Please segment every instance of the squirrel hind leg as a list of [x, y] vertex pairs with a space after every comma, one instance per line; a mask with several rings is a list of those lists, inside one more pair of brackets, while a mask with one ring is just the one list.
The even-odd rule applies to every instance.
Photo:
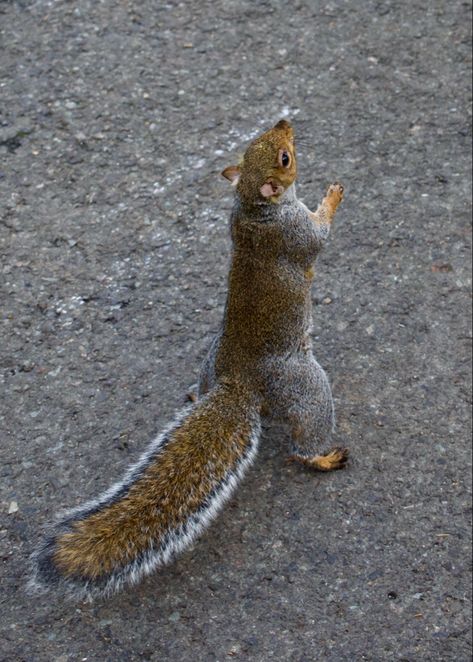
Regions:
[[270, 376], [268, 392], [268, 405], [274, 418], [283, 422], [288, 426], [291, 436], [291, 450], [294, 455], [306, 458], [322, 457], [326, 448], [330, 448], [330, 442], [334, 426], [334, 410], [329, 381], [324, 371], [310, 352], [301, 354], [274, 366]]

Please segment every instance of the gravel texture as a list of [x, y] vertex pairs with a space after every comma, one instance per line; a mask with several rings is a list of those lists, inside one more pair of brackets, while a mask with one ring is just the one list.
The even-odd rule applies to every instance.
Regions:
[[[11, 661], [170, 661], [279, 660], [297, 662], [470, 660], [470, 397], [471, 3], [430, 0], [232, 1], [4, 0], [0, 2], [0, 209], [1, 297], [0, 522], [1, 580], [0, 659]], [[267, 430], [258, 461], [231, 503], [205, 536], [176, 562], [135, 589], [105, 602], [72, 604], [25, 594], [27, 558], [41, 528], [63, 506], [74, 506], [108, 486], [180, 407], [223, 311], [229, 250], [227, 223], [232, 193], [218, 172], [236, 160], [250, 138], [284, 116], [293, 119], [299, 139], [299, 194], [313, 208], [330, 182], [340, 178], [347, 193], [326, 249], [319, 259], [314, 290], [316, 354], [331, 377], [337, 407], [339, 440], [352, 449], [350, 467], [333, 475], [315, 474], [286, 463], [287, 441], [279, 429]]]

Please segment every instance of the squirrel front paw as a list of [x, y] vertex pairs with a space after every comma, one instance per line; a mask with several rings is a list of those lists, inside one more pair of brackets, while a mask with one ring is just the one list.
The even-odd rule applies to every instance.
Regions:
[[343, 185], [337, 182], [329, 186], [326, 196], [324, 201], [329, 208], [332, 213], [334, 213], [339, 205], [343, 198], [344, 193], [344, 189]]

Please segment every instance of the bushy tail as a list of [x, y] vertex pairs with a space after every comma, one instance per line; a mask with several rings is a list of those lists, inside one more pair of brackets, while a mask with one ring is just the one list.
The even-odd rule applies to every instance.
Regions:
[[129, 469], [124, 478], [97, 499], [69, 512], [51, 528], [33, 556], [33, 575], [28, 587], [35, 590], [57, 589], [77, 599], [111, 595], [127, 584], [134, 584], [158, 567], [164, 565], [192, 543], [219, 511], [230, 496], [256, 455], [260, 432], [259, 406], [255, 397], [239, 384], [219, 384], [199, 402], [184, 410], [165, 432], [152, 442], [136, 464]]

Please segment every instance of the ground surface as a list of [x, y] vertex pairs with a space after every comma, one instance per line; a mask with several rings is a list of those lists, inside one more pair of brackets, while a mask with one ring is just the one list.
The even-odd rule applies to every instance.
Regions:
[[[201, 0], [197, 2], [109, 1], [4, 1], [0, 2], [0, 60], [1, 440], [1, 660], [37, 661], [98, 660], [220, 661], [234, 659], [262, 661], [470, 660], [469, 586], [470, 402], [470, 2], [420, 1], [409, 2]], [[180, 406], [223, 311], [229, 250], [227, 223], [232, 193], [217, 173], [236, 159], [251, 137], [284, 115], [293, 119], [300, 139], [299, 196], [314, 208], [331, 180], [343, 180], [347, 192], [331, 238], [318, 263], [314, 292], [316, 353], [332, 379], [337, 408], [339, 439], [351, 447], [352, 459], [345, 472], [316, 475], [284, 462], [288, 441], [276, 430], [267, 431], [259, 459], [233, 501], [205, 536], [176, 563], [129, 592], [104, 603], [72, 605], [24, 594], [26, 560], [41, 526], [61, 507], [75, 505], [109, 485]]]

